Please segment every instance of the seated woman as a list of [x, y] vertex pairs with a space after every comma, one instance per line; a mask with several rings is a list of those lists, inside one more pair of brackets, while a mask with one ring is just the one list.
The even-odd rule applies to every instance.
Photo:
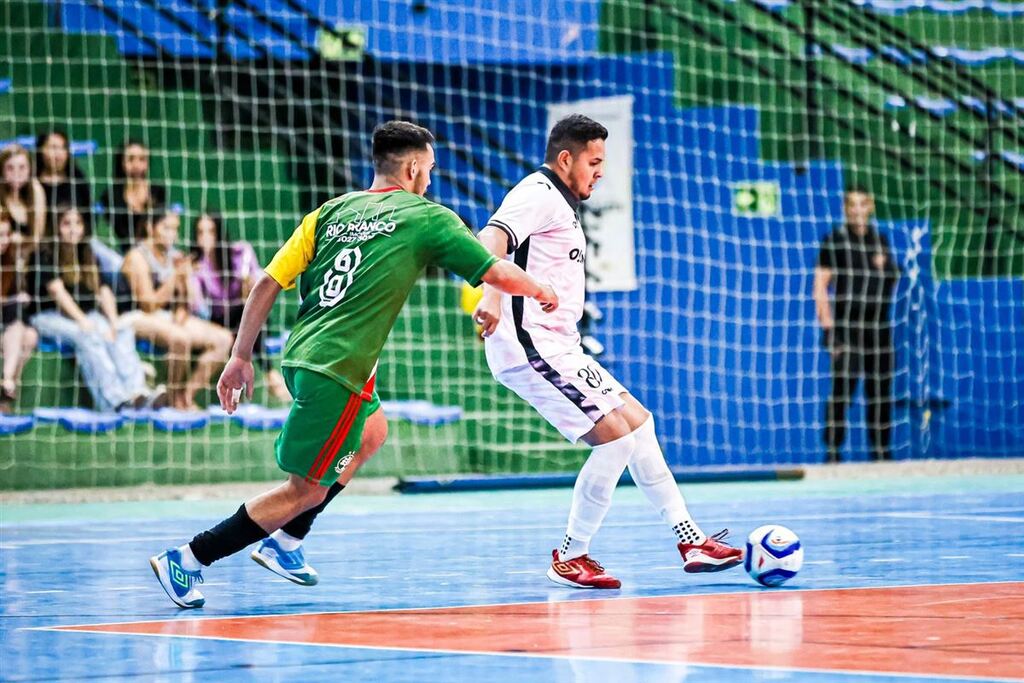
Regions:
[[31, 318], [32, 325], [43, 335], [72, 346], [81, 374], [99, 411], [162, 406], [164, 390], [148, 391], [142, 365], [135, 347], [135, 336], [131, 324], [119, 317], [112, 290], [100, 282], [98, 267], [89, 242], [90, 228], [81, 211], [74, 206], [58, 207], [53, 217], [53, 239], [35, 252], [28, 269], [35, 293], [37, 313]]
[[163, 206], [166, 202], [166, 192], [163, 186], [149, 182], [149, 149], [141, 142], [129, 139], [124, 142], [114, 159], [112, 173], [114, 184], [101, 196], [101, 202], [106, 208], [108, 220], [114, 232], [115, 246], [123, 255], [145, 237], [143, 224], [149, 212], [155, 207]]
[[11, 144], [0, 151], [0, 170], [2, 177], [0, 184], [0, 208], [8, 214], [13, 230], [11, 237], [17, 256], [26, 260], [42, 239], [45, 230], [46, 210], [45, 193], [41, 185], [32, 173], [30, 156], [27, 150], [19, 145]]
[[89, 183], [72, 158], [69, 139], [65, 133], [59, 130], [51, 130], [40, 134], [36, 141], [36, 175], [45, 193], [47, 210], [52, 214], [60, 207], [70, 206], [78, 209], [87, 223], [91, 224], [92, 202]]
[[12, 220], [0, 206], [0, 312], [0, 356], [2, 360], [2, 378], [0, 382], [0, 412], [9, 413], [16, 399], [22, 371], [36, 346], [38, 339], [36, 331], [26, 323], [31, 298], [24, 286], [25, 280], [23, 269], [19, 265], [12, 239], [13, 233]]
[[[223, 327], [201, 319], [190, 313], [197, 295], [193, 284], [191, 260], [175, 248], [181, 219], [176, 212], [160, 208], [143, 224], [147, 234], [125, 257], [122, 271], [129, 285], [132, 312], [128, 315], [137, 334], [168, 350], [168, 382], [172, 406], [181, 409], [195, 410], [194, 397], [197, 392], [208, 385], [213, 374], [228, 358], [234, 338], [232, 333]], [[200, 353], [192, 373], [187, 377], [193, 351]]]
[[[193, 227], [193, 243], [194, 279], [199, 302], [193, 312], [234, 332], [238, 329], [245, 302], [252, 286], [262, 272], [252, 245], [246, 241], [229, 242], [225, 239], [222, 218], [215, 213], [204, 212], [195, 221]], [[266, 352], [261, 331], [253, 347], [258, 351], [255, 359], [264, 368], [270, 394], [280, 400], [287, 401], [291, 399], [283, 378]]]

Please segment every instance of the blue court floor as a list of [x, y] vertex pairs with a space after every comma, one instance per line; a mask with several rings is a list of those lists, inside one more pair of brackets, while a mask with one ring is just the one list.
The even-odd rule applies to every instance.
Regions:
[[[740, 568], [719, 574], [683, 574], [671, 535], [635, 488], [621, 488], [591, 554], [624, 582], [620, 592], [575, 591], [551, 584], [543, 575], [563, 531], [571, 490], [405, 496], [340, 496], [307, 538], [307, 557], [322, 575], [320, 585], [306, 589], [273, 576], [242, 553], [205, 570], [207, 607], [182, 613], [164, 595], [149, 569], [148, 556], [184, 541], [232, 512], [240, 501], [97, 504], [71, 506], [4, 505], [0, 514], [0, 586], [2, 590], [0, 679], [7, 681], [249, 681], [617, 681], [843, 681], [1024, 680], [1024, 589], [1024, 547], [1024, 476], [876, 480], [692, 485], [683, 488], [693, 515], [709, 534], [727, 526], [736, 544], [761, 523], [784, 523], [800, 535], [807, 555], [802, 573], [782, 589], [757, 587]], [[870, 643], [873, 671], [837, 658], [834, 666], [806, 665], [820, 641], [819, 620], [827, 618], [842, 634], [844, 614], [824, 614], [833, 595], [916, 586], [930, 587], [928, 605], [965, 603], [958, 613], [940, 612], [914, 643]], [[246, 617], [300, 614], [296, 636], [231, 636]], [[347, 644], [346, 622], [322, 622], [325, 612], [388, 617], [373, 643]], [[431, 650], [432, 629], [469, 612], [485, 628]], [[160, 634], [58, 631], [50, 627], [167, 621]], [[981, 610], [1001, 636], [942, 648], [939, 644], [971, 625]], [[176, 622], [225, 618], [223, 636], [190, 637], [191, 625]], [[918, 656], [927, 648], [957, 664], [943, 675], [930, 671]], [[717, 612], [694, 601], [721, 594], [725, 605], [754, 605]], [[619, 606], [661, 605], [650, 614], [623, 620]], [[850, 646], [865, 646], [851, 613]], [[668, 617], [663, 635], [646, 620]], [[987, 583], [1003, 597], [986, 603]], [[658, 637], [636, 640], [641, 625]], [[895, 619], [904, 605], [894, 598], [890, 608]], [[340, 623], [339, 632], [324, 633], [326, 623]], [[463, 612], [429, 609], [451, 607], [481, 608]], [[544, 617], [545, 635], [530, 636]], [[865, 656], [854, 648], [848, 654], [857, 662]]]

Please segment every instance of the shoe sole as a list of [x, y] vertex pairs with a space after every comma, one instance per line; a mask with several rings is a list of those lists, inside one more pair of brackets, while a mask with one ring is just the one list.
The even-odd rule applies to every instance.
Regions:
[[315, 586], [318, 582], [318, 578], [316, 575], [310, 579], [303, 580], [293, 575], [283, 568], [276, 560], [265, 557], [255, 550], [250, 555], [251, 559], [268, 570], [298, 585], [307, 586]]
[[580, 589], [616, 590], [622, 586], [609, 586], [605, 587], [592, 585], [579, 584], [563, 577], [553, 570], [553, 568], [549, 568], [547, 572], [547, 577], [553, 582], [560, 585]]
[[714, 564], [702, 562], [686, 565], [684, 565], [684, 571], [688, 573], [707, 573], [723, 571], [742, 564], [743, 560], [742, 556], [733, 560], [726, 561], [720, 564]]
[[160, 563], [155, 556], [150, 558], [150, 565], [160, 584], [170, 599], [178, 606], [183, 609], [192, 609], [204, 607], [205, 599], [199, 601], [194, 603], [186, 603], [173, 593], [173, 590], [168, 590], [169, 578], [163, 570], [161, 563]]

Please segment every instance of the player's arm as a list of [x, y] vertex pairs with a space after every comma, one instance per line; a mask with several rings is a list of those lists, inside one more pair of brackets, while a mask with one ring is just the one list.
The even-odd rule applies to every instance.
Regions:
[[248, 399], [252, 399], [254, 374], [252, 363], [252, 351], [256, 338], [266, 321], [279, 293], [284, 289], [292, 289], [298, 277], [308, 266], [313, 257], [315, 246], [315, 231], [319, 208], [305, 217], [289, 239], [279, 250], [249, 293], [244, 308], [231, 356], [222, 373], [217, 385], [217, 391], [223, 410], [233, 414], [243, 391]]
[[[486, 279], [483, 288], [483, 294], [473, 314], [474, 321], [482, 326], [481, 334], [485, 337], [490, 336], [497, 327], [500, 320], [501, 310], [501, 291], [495, 287], [487, 284]], [[486, 249], [503, 261], [507, 255], [509, 237], [504, 231], [494, 226], [487, 226], [477, 234], [477, 238]]]
[[252, 288], [244, 306], [231, 357], [225, 367], [217, 384], [217, 392], [222, 408], [230, 414], [234, 411], [243, 392], [249, 400], [253, 396], [254, 372], [252, 361], [252, 353], [255, 340], [265, 323], [282, 288], [275, 279], [267, 274], [263, 274]]
[[814, 268], [813, 297], [818, 321], [825, 332], [831, 331], [834, 325], [833, 315], [828, 289], [834, 278], [834, 273], [832, 269], [826, 266], [819, 265]]

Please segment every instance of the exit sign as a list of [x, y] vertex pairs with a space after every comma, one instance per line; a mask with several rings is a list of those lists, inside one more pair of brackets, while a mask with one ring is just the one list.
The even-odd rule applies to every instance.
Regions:
[[772, 181], [734, 183], [732, 187], [733, 213], [740, 216], [755, 217], [778, 217], [781, 212], [781, 191], [778, 182]]

